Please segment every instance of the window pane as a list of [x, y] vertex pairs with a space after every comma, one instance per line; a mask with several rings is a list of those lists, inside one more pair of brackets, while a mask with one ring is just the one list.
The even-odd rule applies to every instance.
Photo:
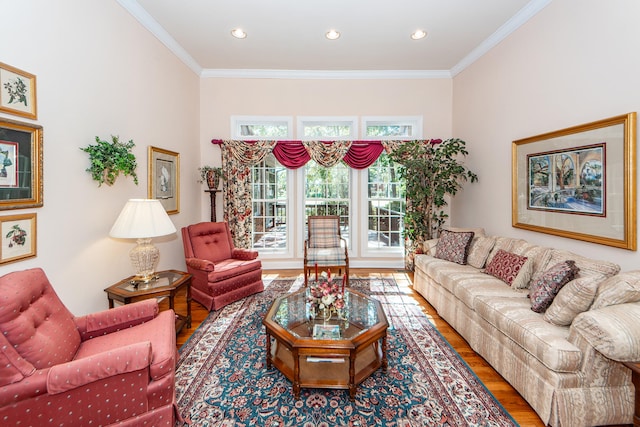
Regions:
[[414, 133], [412, 125], [395, 125], [374, 124], [366, 126], [366, 136], [373, 136], [386, 137], [390, 136], [399, 137], [412, 137]]
[[[349, 228], [349, 170], [342, 162], [330, 168], [322, 167], [312, 160], [305, 165], [305, 218], [312, 215], [340, 215], [341, 234], [348, 242]], [[308, 235], [305, 222], [305, 237]]]
[[252, 185], [253, 245], [253, 249], [269, 249], [282, 250], [287, 248], [287, 214], [286, 210], [287, 194], [286, 188], [287, 170], [277, 161], [273, 155], [269, 153], [262, 162], [252, 168], [252, 174], [253, 180]]
[[402, 219], [405, 211], [405, 189], [404, 182], [399, 178], [398, 165], [391, 161], [384, 152], [375, 163], [369, 167], [368, 172], [368, 248], [403, 247], [403, 241], [402, 237], [403, 225]]
[[249, 137], [253, 136], [263, 138], [275, 138], [277, 137], [286, 138], [288, 134], [288, 125], [285, 123], [280, 124], [276, 123], [267, 123], [263, 124], [240, 124], [240, 137]]

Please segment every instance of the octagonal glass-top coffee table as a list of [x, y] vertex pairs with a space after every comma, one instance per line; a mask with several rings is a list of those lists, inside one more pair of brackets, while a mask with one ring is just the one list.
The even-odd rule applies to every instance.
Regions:
[[294, 398], [299, 398], [301, 388], [321, 388], [348, 389], [351, 401], [355, 398], [357, 385], [381, 367], [385, 372], [387, 367], [386, 350], [387, 319], [379, 302], [361, 293], [347, 288], [344, 293], [345, 309], [341, 320], [336, 314], [327, 320], [320, 318], [310, 319], [306, 295], [306, 287], [296, 292], [277, 298], [263, 320], [266, 331], [266, 357], [268, 369], [273, 365], [292, 382]]

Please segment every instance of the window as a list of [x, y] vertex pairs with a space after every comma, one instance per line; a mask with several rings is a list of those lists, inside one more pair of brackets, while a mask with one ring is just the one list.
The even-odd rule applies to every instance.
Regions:
[[[287, 252], [289, 247], [289, 215], [288, 202], [289, 194], [287, 190], [288, 186], [289, 174], [288, 170], [277, 161], [273, 154], [269, 154], [258, 164], [251, 168], [252, 184], [252, 236], [253, 248], [262, 252], [273, 252], [280, 253]], [[233, 137], [241, 139], [291, 139], [291, 118], [240, 117], [232, 117]]]
[[[391, 161], [386, 153], [383, 153], [373, 165], [368, 168], [367, 175], [366, 203], [367, 207], [367, 240], [365, 252], [369, 253], [395, 251], [404, 246], [403, 231], [403, 219], [405, 211], [405, 184], [399, 177], [399, 165]], [[366, 134], [366, 139], [418, 139], [421, 134], [421, 117], [397, 118], [363, 118], [363, 124]]]
[[[351, 175], [350, 170], [342, 161], [330, 168], [323, 167], [312, 160], [304, 166], [304, 216], [305, 228], [304, 233], [305, 239], [307, 234], [306, 223], [306, 218], [311, 215], [336, 215], [340, 216], [341, 235], [347, 241], [347, 245], [351, 247], [349, 237], [350, 233], [351, 195]], [[298, 122], [298, 129], [302, 139], [311, 140], [348, 140], [357, 138], [356, 118], [335, 118], [299, 117]]]

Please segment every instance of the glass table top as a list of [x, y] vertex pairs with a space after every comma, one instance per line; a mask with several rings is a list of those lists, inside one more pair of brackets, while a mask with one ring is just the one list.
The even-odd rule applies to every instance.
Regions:
[[333, 312], [328, 320], [321, 315], [314, 315], [308, 296], [308, 287], [301, 290], [284, 296], [276, 300], [276, 308], [272, 317], [273, 321], [298, 338], [323, 339], [332, 339], [341, 340], [352, 339], [382, 321], [383, 313], [379, 302], [347, 288], [344, 292], [344, 297], [345, 306], [341, 313]]

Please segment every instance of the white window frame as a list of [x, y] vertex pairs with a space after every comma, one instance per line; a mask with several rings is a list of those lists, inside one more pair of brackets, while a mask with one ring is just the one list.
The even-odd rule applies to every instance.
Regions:
[[[304, 136], [304, 128], [305, 124], [312, 123], [315, 125], [350, 125], [351, 128], [349, 137], [323, 137], [319, 140], [325, 141], [342, 140], [353, 140], [358, 139], [358, 116], [297, 116], [297, 131], [298, 139], [303, 140], [316, 140], [313, 138]], [[305, 227], [306, 222], [304, 204], [305, 199], [304, 186], [305, 178], [303, 166], [296, 171], [296, 180], [300, 183], [299, 190], [296, 194], [296, 200], [300, 201], [301, 208], [297, 218], [299, 239], [298, 240], [299, 249], [298, 256], [303, 258], [304, 254], [304, 241], [306, 240]], [[352, 168], [349, 168], [349, 179], [350, 185], [349, 192], [350, 196], [349, 223], [350, 230], [347, 245], [351, 258], [351, 253], [354, 248], [354, 240], [353, 236], [354, 218], [358, 218], [359, 212], [357, 194], [357, 176]]]
[[[408, 140], [421, 139], [423, 132], [423, 116], [365, 116], [361, 118], [363, 136], [362, 140]], [[358, 231], [359, 239], [359, 244], [361, 248], [360, 256], [366, 258], [387, 257], [393, 254], [404, 254], [404, 247], [369, 248], [368, 243], [368, 221], [362, 220], [361, 227]], [[366, 136], [368, 124], [372, 124], [384, 126], [389, 125], [412, 126], [413, 131], [411, 136], [402, 137], [394, 136], [383, 137], [379, 136]], [[368, 212], [368, 171], [364, 170], [361, 177], [359, 190], [360, 200], [359, 204], [362, 208], [362, 212]]]
[[[293, 118], [289, 116], [231, 116], [231, 130], [233, 139], [244, 140], [267, 140], [272, 138], [267, 137], [247, 136], [241, 135], [241, 126], [246, 125], [265, 125], [274, 124], [278, 125], [287, 124], [287, 134], [286, 139], [290, 140], [293, 139]], [[286, 205], [287, 219], [288, 226], [287, 230], [286, 249], [266, 249], [260, 248], [256, 249], [264, 259], [272, 259], [293, 258], [295, 252], [294, 241], [294, 235], [296, 231], [292, 223], [297, 214], [292, 210], [293, 204], [293, 197], [288, 197]], [[287, 184], [288, 194], [295, 195], [295, 173], [291, 170], [287, 169]]]

